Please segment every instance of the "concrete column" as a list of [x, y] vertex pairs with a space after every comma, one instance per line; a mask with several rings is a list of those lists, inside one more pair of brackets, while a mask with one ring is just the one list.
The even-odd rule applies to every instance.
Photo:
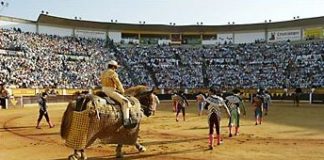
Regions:
[[314, 93], [310, 93], [309, 96], [309, 104], [312, 104], [312, 94]]
[[72, 37], [75, 37], [75, 27], [73, 27], [72, 30]]
[[39, 33], [39, 23], [36, 23], [36, 33]]

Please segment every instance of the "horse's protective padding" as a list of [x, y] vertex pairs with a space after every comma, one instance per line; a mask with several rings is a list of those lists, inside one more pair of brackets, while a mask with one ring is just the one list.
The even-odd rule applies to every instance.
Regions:
[[89, 116], [89, 110], [84, 110], [86, 111], [79, 112], [73, 111], [72, 116], [71, 126], [69, 130], [69, 134], [67, 136], [66, 142], [66, 146], [74, 149], [79, 150], [84, 149], [87, 144], [87, 141], [90, 121]]
[[[120, 108], [106, 103], [101, 97], [94, 96], [92, 101], [96, 104], [94, 109], [90, 101], [86, 106], [86, 110], [81, 112], [73, 111], [72, 116], [71, 124], [67, 135], [66, 142], [66, 146], [74, 149], [79, 150], [84, 149], [89, 146], [93, 143], [95, 139], [100, 138], [102, 143], [115, 144], [135, 144], [137, 140], [138, 136], [139, 128], [139, 124], [135, 128], [129, 129], [125, 129], [122, 125], [122, 114]], [[142, 118], [142, 114], [140, 104], [137, 100], [133, 99], [131, 100], [134, 101], [134, 106], [131, 107], [130, 110], [131, 117], [135, 119], [139, 123]]]

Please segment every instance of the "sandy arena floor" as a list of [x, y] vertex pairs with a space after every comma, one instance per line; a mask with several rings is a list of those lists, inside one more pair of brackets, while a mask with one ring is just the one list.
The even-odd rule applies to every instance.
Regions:
[[[284, 160], [290, 159], [299, 160], [320, 160], [324, 159], [324, 105], [315, 105], [303, 104], [298, 108], [290, 103], [275, 103], [271, 106], [269, 115], [265, 117], [264, 124], [256, 126], [254, 125], [252, 108], [247, 102], [248, 114], [241, 120], [241, 131], [239, 136], [229, 138], [226, 125], [228, 120], [224, 116], [222, 120], [222, 135], [224, 139], [224, 144], [215, 147], [212, 151], [208, 150], [208, 140], [207, 115], [198, 116], [196, 112], [196, 104], [192, 101], [190, 106], [187, 111], [186, 121], [175, 122], [175, 115], [172, 111], [171, 107], [171, 103], [166, 101], [161, 104], [155, 116], [146, 118], [142, 121], [141, 132], [141, 142], [146, 146], [147, 151], [143, 153], [138, 153], [134, 146], [124, 146], [125, 155], [125, 159], [152, 159], [156, 160], [185, 159], [190, 160], [196, 159], [217, 160]], [[50, 129], [43, 119], [42, 129], [35, 129], [36, 120], [38, 115], [38, 109], [37, 105], [21, 109], [0, 110], [0, 160], [61, 160], [66, 159], [72, 150], [64, 146], [64, 141], [59, 137], [59, 132], [61, 117], [67, 104], [49, 104], [49, 110], [50, 116], [56, 125], [56, 127]], [[104, 160], [115, 159], [115, 145], [105, 145], [97, 143], [86, 150], [89, 160]]]

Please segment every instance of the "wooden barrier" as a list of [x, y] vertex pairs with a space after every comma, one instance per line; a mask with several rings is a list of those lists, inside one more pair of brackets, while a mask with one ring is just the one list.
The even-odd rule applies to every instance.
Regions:
[[[45, 89], [39, 88], [41, 89], [25, 88], [17, 88], [13, 89], [9, 89], [14, 96], [34, 96], [38, 94], [36, 93], [40, 93], [45, 91]], [[98, 90], [101, 90], [99, 89], [92, 90], [86, 89], [61, 89], [57, 88], [59, 89], [54, 89], [54, 92], [58, 95], [72, 95], [76, 92], [79, 91], [79, 92], [87, 90], [91, 93], [93, 93]], [[154, 93], [161, 94], [163, 89], [164, 94], [170, 94], [181, 90], [184, 91], [184, 89], [176, 88], [166, 88], [162, 89], [154, 89]], [[193, 88], [191, 89], [187, 89], [187, 93], [190, 94], [196, 94], [200, 92], [205, 93], [207, 93], [209, 89], [207, 88]], [[285, 92], [283, 88], [273, 88], [267, 90], [272, 94], [284, 94]], [[239, 89], [244, 93], [250, 94], [254, 94], [258, 91], [257, 90], [256, 88], [251, 88], [249, 89]], [[316, 88], [314, 92], [314, 93], [319, 94], [324, 94], [324, 88]], [[305, 93], [311, 93], [311, 89], [309, 88], [304, 88], [306, 89], [302, 89], [304, 94]], [[294, 89], [289, 89], [288, 88], [287, 93], [291, 94], [296, 90]]]
[[17, 96], [35, 96], [36, 94], [36, 89], [19, 88], [15, 89], [12, 89], [12, 95]]

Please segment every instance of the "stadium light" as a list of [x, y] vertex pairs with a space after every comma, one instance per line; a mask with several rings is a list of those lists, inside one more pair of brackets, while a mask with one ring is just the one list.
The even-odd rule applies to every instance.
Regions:
[[3, 7], [8, 7], [9, 5], [9, 3], [5, 1], [1, 1], [0, 5]]
[[4, 0], [2, 0], [0, 3], [0, 12], [5, 8], [9, 6], [9, 3]]
[[1, 1], [0, 3], [1, 7], [8, 7], [9, 5], [9, 3], [5, 1]]

